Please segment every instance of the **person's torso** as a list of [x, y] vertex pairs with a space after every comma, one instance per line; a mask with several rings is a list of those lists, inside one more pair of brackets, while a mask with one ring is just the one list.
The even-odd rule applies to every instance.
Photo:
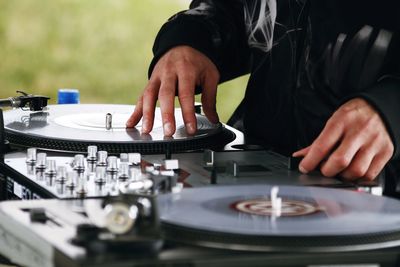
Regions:
[[[378, 3], [368, 0], [312, 0], [308, 3], [294, 0], [278, 1], [278, 13], [274, 36], [274, 46], [268, 55], [253, 48], [253, 68], [246, 94], [244, 124], [246, 135], [259, 142], [272, 146], [284, 153], [309, 144], [319, 133], [327, 120], [341, 101], [358, 90], [363, 90], [375, 82], [384, 71], [388, 60], [387, 52], [374, 55], [374, 47], [387, 43], [388, 47], [394, 37], [392, 33], [400, 28], [398, 3], [394, 0], [385, 0]], [[379, 65], [374, 67], [371, 61]]]

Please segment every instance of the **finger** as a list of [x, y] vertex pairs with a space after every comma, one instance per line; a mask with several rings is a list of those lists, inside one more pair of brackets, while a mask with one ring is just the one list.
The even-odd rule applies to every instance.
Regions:
[[308, 146], [304, 148], [297, 151], [292, 154], [292, 157], [304, 157], [309, 151], [311, 147], [312, 146]]
[[329, 153], [336, 145], [342, 137], [343, 130], [343, 126], [330, 122], [329, 120], [325, 127], [317, 139], [313, 143], [310, 148], [307, 154], [299, 164], [299, 170], [303, 173], [307, 173], [315, 169], [319, 164], [322, 161], [326, 158]]
[[173, 76], [166, 77], [162, 80], [158, 97], [160, 105], [164, 134], [166, 136], [171, 136], [175, 133], [175, 128], [174, 103], [176, 89], [176, 85], [177, 79], [175, 75]]
[[154, 115], [156, 103], [157, 100], [160, 83], [159, 81], [152, 81], [154, 82], [149, 82], [149, 83], [146, 88], [143, 95], [143, 112], [142, 133], [149, 133], [152, 129], [154, 121]]
[[357, 132], [350, 134], [345, 135], [345, 136], [336, 150], [332, 152], [328, 159], [322, 164], [321, 169], [321, 173], [325, 176], [329, 177], [333, 177], [347, 168], [352, 162], [356, 154], [365, 143], [368, 143], [369, 140], [366, 140], [364, 135], [362, 135]]
[[187, 133], [191, 135], [196, 133], [197, 129], [197, 123], [195, 115], [194, 101], [195, 101], [194, 97], [194, 93], [196, 82], [195, 77], [191, 75], [186, 74], [179, 77], [178, 85], [179, 89], [178, 94], [184, 122]]
[[143, 113], [143, 96], [141, 95], [138, 100], [135, 106], [134, 112], [132, 113], [130, 117], [126, 123], [126, 127], [129, 128], [135, 127], [138, 123], [142, 117]]
[[372, 146], [368, 146], [360, 149], [356, 154], [350, 165], [340, 173], [340, 176], [347, 180], [353, 180], [358, 179], [364, 177], [368, 170], [374, 157], [376, 154], [376, 149]]
[[389, 153], [379, 153], [381, 154], [377, 154], [373, 159], [365, 175], [363, 176], [367, 179], [371, 181], [375, 179], [383, 169], [388, 161], [390, 160], [391, 156], [391, 154]]
[[218, 77], [212, 71], [204, 76], [202, 85], [203, 89], [202, 96], [202, 103], [203, 111], [207, 118], [213, 123], [217, 123], [219, 122], [219, 118], [216, 109], [216, 97], [217, 93]]

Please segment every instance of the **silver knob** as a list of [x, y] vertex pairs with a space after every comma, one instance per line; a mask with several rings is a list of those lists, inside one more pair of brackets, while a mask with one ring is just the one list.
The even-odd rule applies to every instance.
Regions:
[[27, 150], [27, 154], [26, 163], [29, 165], [34, 165], [36, 164], [37, 156], [37, 149], [35, 148], [28, 148]]
[[165, 160], [164, 162], [164, 166], [166, 170], [178, 170], [179, 168], [179, 161], [176, 159], [171, 159], [169, 160]]
[[96, 174], [95, 183], [98, 184], [102, 185], [106, 183], [106, 179], [107, 177], [106, 172], [106, 168], [101, 166], [97, 166], [99, 167], [96, 167]]
[[150, 165], [145, 167], [145, 171], [148, 173], [151, 173], [155, 171], [155, 167]]
[[68, 172], [67, 175], [67, 181], [66, 186], [69, 190], [73, 190], [76, 186], [77, 182], [76, 180], [77, 178], [77, 174], [74, 170], [73, 172]]
[[136, 181], [132, 181], [126, 184], [121, 186], [120, 189], [122, 193], [135, 193], [138, 191], [145, 190], [149, 190], [154, 184], [152, 180], [148, 179], [142, 179], [144, 180]]
[[39, 171], [44, 171], [46, 167], [47, 163], [47, 154], [45, 153], [39, 153], [37, 154], [36, 169]]
[[98, 149], [97, 146], [88, 146], [87, 151], [87, 161], [89, 161], [93, 162], [97, 160], [97, 153]]
[[84, 174], [82, 173], [78, 175], [77, 180], [76, 192], [79, 197], [84, 197], [87, 193], [86, 178]]
[[107, 165], [107, 161], [108, 153], [107, 151], [99, 151], [98, 154], [97, 165], [100, 166], [105, 166]]
[[46, 175], [51, 176], [55, 176], [57, 173], [56, 164], [56, 160], [47, 160], [47, 167], [46, 172], [45, 170]]
[[106, 119], [105, 124], [107, 130], [113, 129], [112, 128], [112, 115], [111, 113], [107, 113], [106, 115]]
[[139, 153], [129, 153], [128, 156], [128, 161], [130, 165], [137, 165], [141, 163], [141, 154]]
[[113, 156], [109, 156], [107, 159], [107, 172], [110, 172], [114, 173], [118, 171], [117, 159], [118, 161], [117, 157]]
[[129, 162], [129, 157], [127, 153], [121, 153], [120, 156], [120, 162]]
[[129, 179], [130, 172], [130, 168], [128, 163], [126, 162], [122, 162], [120, 163], [119, 174], [118, 179], [122, 181], [125, 181]]
[[142, 177], [142, 171], [140, 167], [136, 166], [130, 168], [130, 176], [132, 180], [137, 181], [135, 180], [140, 180]]
[[56, 182], [62, 184], [66, 183], [67, 179], [67, 168], [64, 166], [58, 166], [57, 171], [57, 175]]
[[80, 154], [76, 154], [78, 155], [75, 155], [74, 160], [74, 170], [78, 171], [79, 172], [83, 172], [85, 169], [85, 159], [84, 155]]

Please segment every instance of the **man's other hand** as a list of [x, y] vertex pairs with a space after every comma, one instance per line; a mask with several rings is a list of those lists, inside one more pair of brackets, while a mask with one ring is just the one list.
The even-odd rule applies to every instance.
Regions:
[[159, 100], [162, 118], [163, 127], [165, 136], [171, 136], [175, 133], [176, 127], [174, 113], [174, 102], [176, 94], [179, 99], [186, 130], [188, 134], [196, 134], [197, 126], [194, 103], [195, 87], [199, 85], [202, 89], [202, 103], [203, 111], [207, 118], [213, 123], [217, 123], [219, 120], [216, 110], [216, 91], [220, 76], [216, 67], [209, 58], [200, 52], [188, 46], [178, 46], [171, 49], [162, 56], [155, 66], [149, 81], [137, 103], [134, 111], [126, 124], [127, 127], [135, 127], [143, 117], [142, 128], [142, 133], [148, 133], [152, 130], [154, 121], [154, 115], [157, 99]]
[[331, 177], [338, 175], [346, 179], [351, 180], [362, 178], [373, 180], [381, 171], [392, 156], [394, 152], [394, 146], [385, 126], [378, 112], [367, 102], [360, 98], [355, 98], [342, 105], [331, 117], [318, 137], [311, 145], [298, 151], [293, 154], [294, 157], [304, 157], [299, 165], [299, 170], [304, 173], [314, 170], [319, 166], [322, 174], [326, 176]]

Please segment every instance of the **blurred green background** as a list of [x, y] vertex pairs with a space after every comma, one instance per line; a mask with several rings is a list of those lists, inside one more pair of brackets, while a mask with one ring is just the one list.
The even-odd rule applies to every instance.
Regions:
[[[51, 103], [56, 103], [57, 88], [76, 88], [80, 90], [82, 103], [105, 103], [134, 104], [139, 94], [147, 82], [147, 68], [152, 56], [151, 50], [154, 39], [161, 25], [173, 14], [188, 7], [190, 1], [180, 0], [56, 0], [20, 0], [16, 1], [0, 0], [0, 98], [14, 96], [16, 90], [23, 89], [31, 93], [48, 95], [52, 98]], [[222, 121], [226, 121], [243, 96], [247, 76], [221, 85], [218, 92], [218, 111]]]

